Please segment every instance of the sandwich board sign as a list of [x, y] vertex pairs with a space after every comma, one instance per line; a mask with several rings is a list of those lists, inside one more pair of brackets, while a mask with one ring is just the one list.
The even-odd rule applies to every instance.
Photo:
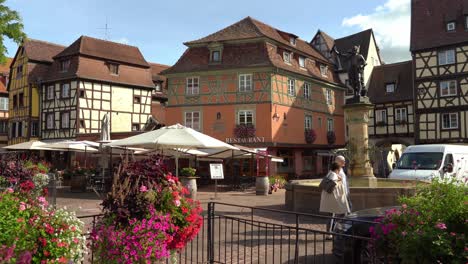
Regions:
[[211, 179], [216, 180], [220, 179], [224, 179], [223, 166], [223, 164], [217, 163], [214, 163], [210, 164], [210, 169]]

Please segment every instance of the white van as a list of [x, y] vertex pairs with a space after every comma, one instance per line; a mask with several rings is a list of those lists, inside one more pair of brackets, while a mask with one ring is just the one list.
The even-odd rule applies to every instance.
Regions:
[[400, 158], [394, 166], [393, 170], [389, 176], [391, 179], [414, 180], [430, 180], [437, 177], [443, 179], [447, 177], [463, 180], [468, 176], [468, 146], [460, 145], [453, 145], [436, 144], [432, 145], [415, 145], [407, 147]]

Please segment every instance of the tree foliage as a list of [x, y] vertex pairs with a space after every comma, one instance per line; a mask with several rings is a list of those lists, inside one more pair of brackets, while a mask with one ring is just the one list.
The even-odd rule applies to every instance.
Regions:
[[5, 4], [5, 0], [0, 0], [0, 64], [6, 63], [6, 57], [7, 49], [4, 43], [6, 37], [12, 40], [19, 45], [26, 36], [24, 32], [23, 33], [24, 27], [21, 17], [17, 11], [12, 10], [7, 6]]

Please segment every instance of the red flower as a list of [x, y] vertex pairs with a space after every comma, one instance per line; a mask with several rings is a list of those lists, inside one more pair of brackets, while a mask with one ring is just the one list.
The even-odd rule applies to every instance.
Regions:
[[28, 180], [20, 184], [20, 187], [23, 192], [29, 192], [34, 189], [35, 185], [34, 184], [31, 180]]

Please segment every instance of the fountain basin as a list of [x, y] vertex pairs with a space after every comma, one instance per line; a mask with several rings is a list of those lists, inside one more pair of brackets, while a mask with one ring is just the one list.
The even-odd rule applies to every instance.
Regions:
[[[407, 196], [414, 195], [417, 184], [428, 184], [420, 181], [407, 181], [375, 178], [373, 179], [350, 179], [350, 196], [352, 204], [352, 211], [354, 211], [371, 208], [398, 205], [398, 197], [403, 195]], [[318, 213], [320, 204], [321, 192], [318, 186], [322, 179], [313, 179], [309, 180], [294, 180], [287, 183], [285, 187], [286, 191], [285, 200], [285, 204], [288, 210], [307, 213]]]

